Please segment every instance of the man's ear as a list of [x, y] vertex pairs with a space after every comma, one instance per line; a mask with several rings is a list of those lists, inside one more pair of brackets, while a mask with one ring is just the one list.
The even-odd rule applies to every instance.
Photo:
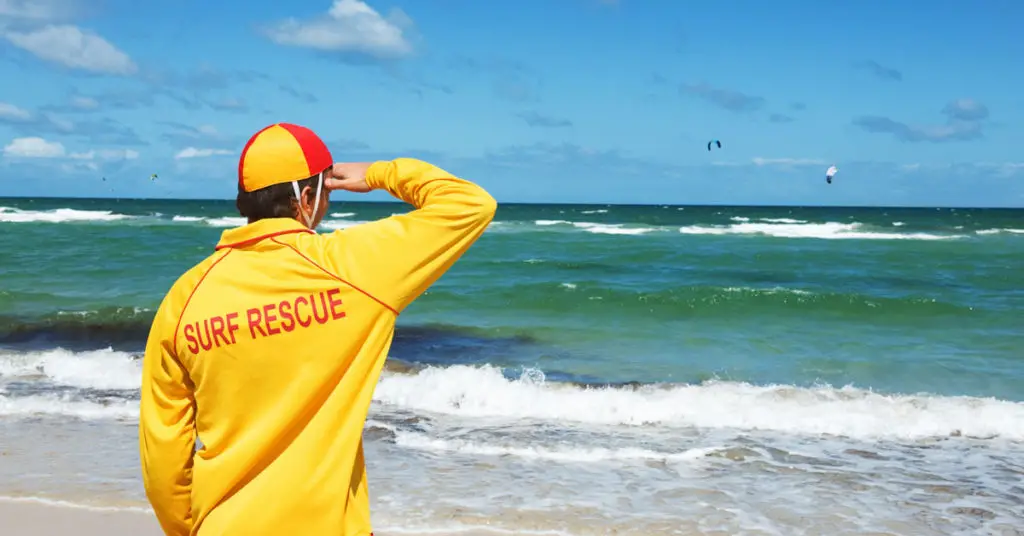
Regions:
[[303, 187], [302, 194], [303, 199], [308, 205], [312, 206], [315, 201], [314, 197], [315, 195], [315, 191], [312, 187], [307, 185], [307, 186]]

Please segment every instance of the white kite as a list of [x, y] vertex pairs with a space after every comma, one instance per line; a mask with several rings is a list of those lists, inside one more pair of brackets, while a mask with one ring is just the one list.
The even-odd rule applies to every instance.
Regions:
[[832, 165], [828, 169], [826, 173], [826, 182], [830, 184], [832, 183], [832, 179], [837, 172], [838, 171], [836, 166]]

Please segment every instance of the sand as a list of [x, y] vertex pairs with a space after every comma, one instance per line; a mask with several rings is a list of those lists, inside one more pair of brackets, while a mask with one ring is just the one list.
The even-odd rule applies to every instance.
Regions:
[[163, 534], [154, 516], [150, 513], [126, 511], [95, 510], [58, 506], [29, 502], [18, 502], [0, 501], [0, 533], [4, 536], [62, 536], [72, 534], [83, 536], [162, 536]]
[[[12, 501], [0, 498], [0, 536], [64, 536], [68, 535], [85, 536], [164, 536], [152, 513], [118, 510], [101, 510], [48, 504], [31, 501]], [[460, 536], [495, 536], [495, 532], [485, 531], [459, 531]], [[423, 532], [421, 536], [436, 536], [436, 531]], [[402, 531], [404, 536], [417, 536], [416, 533]], [[387, 532], [375, 531], [376, 534], [385, 535]]]

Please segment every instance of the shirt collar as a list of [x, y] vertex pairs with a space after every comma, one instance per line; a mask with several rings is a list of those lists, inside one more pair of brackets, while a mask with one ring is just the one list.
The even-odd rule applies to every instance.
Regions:
[[282, 235], [297, 233], [306, 233], [313, 234], [314, 232], [292, 218], [267, 218], [238, 227], [223, 231], [220, 240], [216, 246], [217, 250], [228, 248], [242, 248], [253, 245], [263, 240]]

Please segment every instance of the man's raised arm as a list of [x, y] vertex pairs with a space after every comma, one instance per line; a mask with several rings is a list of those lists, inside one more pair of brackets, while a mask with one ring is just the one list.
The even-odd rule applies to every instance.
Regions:
[[375, 162], [366, 170], [365, 182], [372, 189], [383, 189], [416, 208], [411, 212], [336, 232], [330, 241], [328, 256], [336, 271], [351, 277], [352, 282], [399, 313], [448, 270], [480, 236], [493, 219], [497, 205], [493, 197], [479, 186], [423, 161], [409, 158], [401, 158], [390, 161]]

